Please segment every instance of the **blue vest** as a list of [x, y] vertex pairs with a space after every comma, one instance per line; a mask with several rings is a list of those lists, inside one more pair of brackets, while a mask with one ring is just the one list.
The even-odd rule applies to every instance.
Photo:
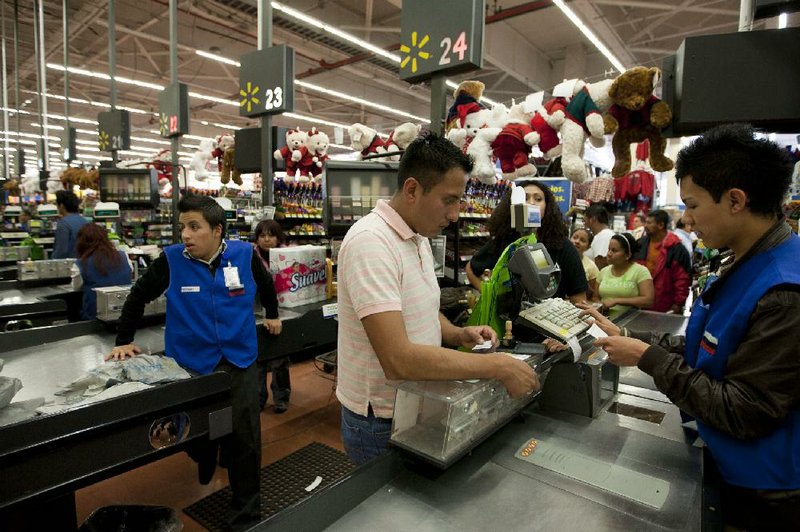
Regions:
[[105, 275], [101, 275], [97, 270], [95, 266], [94, 256], [90, 257], [86, 260], [78, 260], [77, 265], [80, 271], [83, 282], [83, 302], [80, 316], [82, 320], [91, 320], [95, 319], [97, 314], [96, 299], [96, 294], [93, 289], [99, 287], [103, 287], [123, 285], [130, 285], [132, 281], [132, 273], [126, 255], [123, 251], [119, 251], [121, 258], [121, 263], [114, 268], [107, 271]]
[[[706, 305], [701, 298], [695, 303], [687, 328], [685, 359], [689, 365], [702, 370], [715, 380], [724, 380], [729, 355], [735, 351], [747, 332], [748, 322], [758, 302], [771, 288], [781, 285], [800, 285], [800, 269], [797, 262], [800, 257], [800, 238], [793, 234], [789, 240], [770, 250], [757, 254], [741, 265], [727, 278], [716, 294], [712, 303]], [[740, 440], [698, 421], [699, 432], [711, 451], [723, 477], [729, 484], [754, 489], [794, 490], [800, 488], [800, 410], [793, 410], [775, 431], [761, 438]], [[760, 356], [769, 357], [771, 353], [764, 353]], [[797, 339], [787, 338], [788, 343]]]
[[[257, 344], [254, 311], [254, 303], [257, 289], [252, 273], [252, 245], [237, 241], [228, 241], [219, 266], [212, 277], [210, 267], [199, 261], [187, 258], [183, 255], [184, 245], [178, 244], [167, 247], [164, 251], [168, 261], [170, 273], [170, 283], [166, 292], [167, 302], [165, 341], [167, 355], [172, 357], [181, 365], [201, 374], [211, 373], [223, 358], [238, 367], [245, 368], [251, 365], [257, 357]], [[230, 291], [225, 285], [223, 268], [229, 265], [237, 267], [242, 289]]]

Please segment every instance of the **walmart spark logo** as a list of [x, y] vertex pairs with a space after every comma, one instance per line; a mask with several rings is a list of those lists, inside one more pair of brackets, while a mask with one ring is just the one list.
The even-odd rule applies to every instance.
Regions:
[[168, 132], [168, 118], [166, 114], [164, 113], [160, 113], [160, 132], [161, 136], [166, 136]]
[[98, 146], [101, 151], [107, 151], [110, 146], [110, 139], [108, 133], [104, 131], [100, 131], [98, 135]]
[[260, 99], [256, 96], [259, 90], [259, 86], [253, 86], [251, 82], [248, 81], [246, 85], [246, 89], [240, 89], [240, 95], [242, 98], [240, 102], [240, 107], [247, 107], [247, 113], [251, 112], [253, 106], [260, 104]]
[[[416, 73], [418, 69], [417, 57], [426, 60], [430, 58], [431, 54], [422, 50], [431, 38], [426, 34], [417, 44], [417, 32], [412, 32], [411, 39], [411, 48], [403, 43], [400, 47], [400, 53], [407, 54], [400, 64], [402, 70], [406, 68], [409, 62], [411, 62], [411, 69], [412, 73]], [[416, 55], [412, 57], [412, 48], [418, 48]]]

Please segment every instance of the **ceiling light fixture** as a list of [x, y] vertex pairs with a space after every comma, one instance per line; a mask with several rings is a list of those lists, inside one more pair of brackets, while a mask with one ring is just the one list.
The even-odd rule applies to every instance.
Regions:
[[240, 63], [232, 59], [227, 58], [223, 56], [208, 52], [200, 50], [196, 50], [195, 53], [200, 56], [209, 59], [235, 66], [239, 67]]
[[553, 0], [553, 4], [557, 6], [584, 35], [610, 62], [620, 73], [624, 73], [626, 69], [620, 60], [615, 57], [611, 52], [590, 29], [586, 26], [572, 9], [565, 4], [564, 0]]

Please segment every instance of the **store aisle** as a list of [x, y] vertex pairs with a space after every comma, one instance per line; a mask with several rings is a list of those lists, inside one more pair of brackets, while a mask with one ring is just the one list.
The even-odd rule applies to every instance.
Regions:
[[[79, 523], [85, 520], [92, 511], [103, 506], [118, 504], [134, 505], [141, 504], [169, 506], [177, 510], [188, 532], [205, 530], [201, 526], [182, 512], [184, 507], [227, 485], [227, 471], [218, 468], [211, 482], [204, 487], [197, 482], [197, 466], [185, 453], [182, 452], [95, 484], [76, 492], [76, 504]], [[262, 466], [270, 464], [314, 441], [342, 450], [339, 423], [339, 404], [333, 392], [333, 376], [316, 369], [313, 359], [291, 366], [292, 396], [288, 411], [280, 415], [273, 412], [271, 398], [261, 415], [262, 437]]]

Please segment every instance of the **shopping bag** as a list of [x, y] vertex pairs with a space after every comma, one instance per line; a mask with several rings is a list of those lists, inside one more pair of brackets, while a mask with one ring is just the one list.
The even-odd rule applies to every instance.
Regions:
[[498, 301], [504, 295], [512, 291], [512, 284], [511, 275], [508, 269], [508, 261], [519, 246], [537, 243], [535, 233], [522, 237], [507, 246], [501, 255], [489, 278], [481, 282], [480, 296], [467, 322], [467, 326], [487, 325], [494, 329], [499, 338], [505, 333], [505, 322], [500, 316]]

